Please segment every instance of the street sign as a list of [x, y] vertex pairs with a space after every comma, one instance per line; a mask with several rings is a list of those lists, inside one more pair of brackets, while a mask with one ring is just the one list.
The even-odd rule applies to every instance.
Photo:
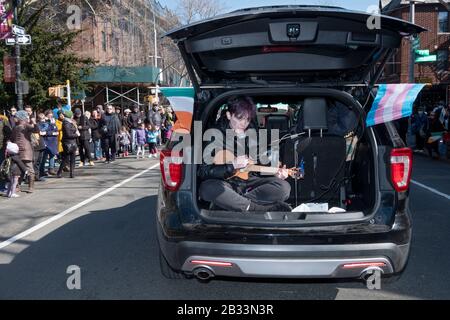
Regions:
[[12, 27], [12, 33], [15, 35], [25, 35], [25, 33], [26, 33], [24, 28], [13, 24]]
[[[31, 43], [31, 36], [29, 35], [18, 35], [17, 38], [17, 43], [20, 45], [30, 45]], [[15, 45], [16, 43], [16, 38], [6, 38], [5, 41], [7, 45]]]
[[428, 49], [424, 50], [415, 50], [415, 53], [420, 56], [429, 56], [430, 54]]
[[20, 94], [24, 95], [29, 94], [29, 82], [27, 81], [18, 80], [20, 81], [16, 82], [15, 91], [16, 94]]
[[437, 56], [435, 55], [430, 55], [430, 51], [427, 49], [423, 49], [425, 50], [416, 50], [414, 51], [415, 55], [415, 63], [431, 62], [435, 62], [437, 60]]
[[27, 45], [31, 44], [31, 36], [29, 35], [21, 35], [17, 37], [17, 41], [19, 45]]
[[6, 45], [15, 45], [15, 38], [6, 38], [5, 41]]
[[415, 60], [416, 63], [429, 62], [433, 62], [437, 61], [437, 56], [435, 55], [427, 55], [429, 56], [425, 56], [417, 57]]

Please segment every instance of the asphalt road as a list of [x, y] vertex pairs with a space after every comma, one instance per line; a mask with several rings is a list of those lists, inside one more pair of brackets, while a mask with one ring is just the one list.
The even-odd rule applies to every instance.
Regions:
[[[382, 290], [368, 290], [361, 281], [261, 280], [217, 279], [205, 284], [195, 280], [167, 280], [160, 274], [154, 216], [157, 190], [159, 179], [159, 166], [155, 160], [122, 159], [113, 164], [98, 164], [94, 167], [79, 169], [77, 179], [50, 179], [37, 185], [37, 191], [31, 195], [23, 195], [17, 199], [0, 198], [0, 299], [220, 299], [229, 300], [252, 299], [284, 300], [293, 299], [449, 299], [450, 257], [447, 253], [450, 241], [450, 164], [416, 156], [412, 179], [444, 194], [439, 195], [414, 183], [411, 188], [411, 204], [414, 226], [414, 236], [409, 264], [400, 280], [391, 284], [382, 283]], [[66, 284], [68, 277], [67, 268], [72, 265], [80, 266], [81, 290], [69, 290]], [[5, 241], [35, 226], [39, 226], [33, 232], [6, 246]], [[88, 199], [88, 203], [78, 208], [74, 206]], [[103, 191], [98, 198], [91, 198]], [[56, 219], [48, 223], [50, 218]]]

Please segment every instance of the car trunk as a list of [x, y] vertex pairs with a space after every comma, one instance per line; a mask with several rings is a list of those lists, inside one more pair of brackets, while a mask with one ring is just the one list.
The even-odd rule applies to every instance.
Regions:
[[[232, 95], [248, 95], [252, 97], [269, 96], [290, 99], [302, 99], [306, 97], [325, 98], [330, 102], [336, 101], [352, 107], [363, 127], [365, 120], [364, 110], [355, 99], [343, 91], [344, 86], [364, 85], [370, 88], [378, 79], [386, 62], [400, 45], [403, 37], [419, 33], [426, 30], [402, 20], [387, 16], [380, 16], [333, 7], [305, 6], [274, 6], [240, 10], [199, 22], [170, 31], [167, 35], [177, 43], [196, 93], [194, 108], [194, 120], [201, 120], [205, 130], [219, 107]], [[376, 136], [371, 128], [364, 128], [360, 134], [354, 158], [349, 169], [349, 188], [330, 202], [331, 206], [342, 206], [345, 200], [346, 213], [312, 212], [272, 212], [244, 215], [242, 213], [211, 209], [208, 204], [198, 200], [198, 212], [202, 219], [209, 223], [242, 224], [260, 224], [272, 226], [354, 223], [371, 220], [380, 203]], [[315, 190], [292, 191], [288, 201], [293, 207], [316, 199], [322, 186], [309, 181], [308, 186], [314, 185]], [[336, 146], [327, 136], [316, 144], [310, 144], [302, 153], [311, 160], [312, 153], [326, 153], [327, 147]], [[198, 199], [198, 187], [200, 182], [196, 177], [196, 165], [188, 166], [192, 168], [194, 199]], [[321, 180], [333, 180], [334, 174], [329, 172]], [[307, 151], [311, 145], [319, 147], [313, 151]], [[283, 162], [289, 155], [279, 156]], [[327, 172], [316, 168], [314, 173]], [[302, 180], [297, 187], [301, 190]]]
[[367, 79], [375, 81], [386, 60], [400, 44], [402, 37], [422, 32], [423, 28], [389, 16], [376, 16], [335, 7], [305, 6], [275, 6], [240, 10], [182, 27], [165, 34], [177, 43], [194, 86], [197, 90], [206, 85], [219, 85], [284, 82], [308, 84], [327, 84], [364, 83]]
[[[267, 122], [260, 129], [268, 128], [271, 124], [271, 118], [275, 119], [274, 126], [279, 125], [280, 137], [284, 134], [284, 127], [277, 119], [284, 116], [280, 105], [288, 105], [293, 108], [298, 105], [300, 111], [303, 100], [313, 98], [324, 98], [327, 102], [329, 114], [335, 114], [336, 106], [340, 106], [339, 114], [347, 119], [353, 119], [354, 123], [337, 133], [330, 123], [329, 129], [323, 131], [322, 138], [318, 132], [312, 132], [313, 142], [307, 147], [300, 151], [298, 145], [302, 143], [303, 139], [296, 145], [294, 141], [281, 142], [279, 156], [281, 162], [289, 167], [296, 166], [294, 154], [298, 152], [305, 160], [305, 179], [296, 180], [291, 177], [287, 179], [291, 186], [291, 193], [287, 202], [293, 207], [311, 203], [327, 203], [330, 210], [333, 206], [342, 208], [346, 212], [332, 213], [322, 210], [311, 212], [280, 212], [250, 213], [246, 214], [224, 210], [200, 199], [199, 195], [195, 193], [199, 214], [206, 222], [245, 225], [259, 224], [272, 226], [333, 224], [340, 223], [357, 223], [370, 220], [379, 204], [379, 194], [377, 176], [377, 158], [375, 137], [371, 129], [364, 126], [365, 113], [359, 103], [350, 95], [339, 90], [319, 88], [278, 89], [248, 89], [225, 91], [209, 102], [197, 119], [203, 123], [203, 132], [215, 125], [218, 111], [230, 96], [243, 95], [251, 97], [259, 107], [258, 122], [263, 118]], [[345, 137], [350, 132], [354, 132], [358, 137], [353, 156], [348, 157], [347, 149], [350, 145]], [[341, 180], [346, 177], [345, 183], [335, 184], [332, 190], [321, 197], [322, 185], [329, 185], [333, 180]], [[286, 116], [291, 133], [298, 119]], [[202, 181], [193, 173], [196, 193]], [[318, 170], [314, 171], [311, 162], [316, 160]], [[312, 160], [310, 152], [315, 152], [316, 159]], [[337, 174], [340, 168], [344, 168], [342, 174]], [[333, 157], [332, 153], [345, 155]], [[353, 113], [351, 118], [344, 112]], [[194, 164], [193, 171], [198, 170]], [[316, 194], [310, 195], [313, 190]]]

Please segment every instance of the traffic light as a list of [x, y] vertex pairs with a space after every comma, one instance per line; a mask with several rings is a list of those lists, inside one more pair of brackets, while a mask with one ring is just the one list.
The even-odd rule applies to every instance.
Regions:
[[66, 98], [66, 86], [64, 86], [58, 85], [60, 86], [49, 87], [48, 92], [50, 97], [53, 97]]

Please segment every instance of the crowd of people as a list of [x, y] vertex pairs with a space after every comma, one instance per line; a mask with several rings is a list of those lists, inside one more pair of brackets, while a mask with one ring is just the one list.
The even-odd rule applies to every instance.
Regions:
[[[412, 115], [410, 119], [410, 125], [411, 133], [415, 139], [415, 144], [414, 149], [417, 151], [427, 151], [429, 156], [432, 158], [438, 159], [442, 156], [446, 157], [450, 152], [450, 105], [445, 106], [443, 102], [441, 102], [428, 113], [422, 108], [415, 107]], [[441, 149], [447, 149], [445, 152]]]
[[158, 147], [170, 139], [173, 125], [176, 120], [175, 115], [170, 106], [164, 107], [153, 104], [146, 113], [137, 105], [123, 111], [118, 107], [111, 105], [99, 105], [91, 111], [84, 111], [76, 107], [72, 112], [70, 107], [58, 100], [58, 104], [54, 109], [42, 110], [35, 110], [30, 106], [26, 106], [22, 111], [14, 107], [9, 110], [9, 115], [0, 115], [0, 192], [9, 199], [18, 197], [24, 183], [29, 184], [26, 192], [33, 193], [35, 181], [44, 181], [48, 176], [63, 177], [63, 172], [68, 172], [70, 179], [75, 177], [76, 156], [79, 156], [79, 167], [96, 165], [94, 161], [101, 161], [107, 164], [115, 161], [117, 157], [158, 158]]

